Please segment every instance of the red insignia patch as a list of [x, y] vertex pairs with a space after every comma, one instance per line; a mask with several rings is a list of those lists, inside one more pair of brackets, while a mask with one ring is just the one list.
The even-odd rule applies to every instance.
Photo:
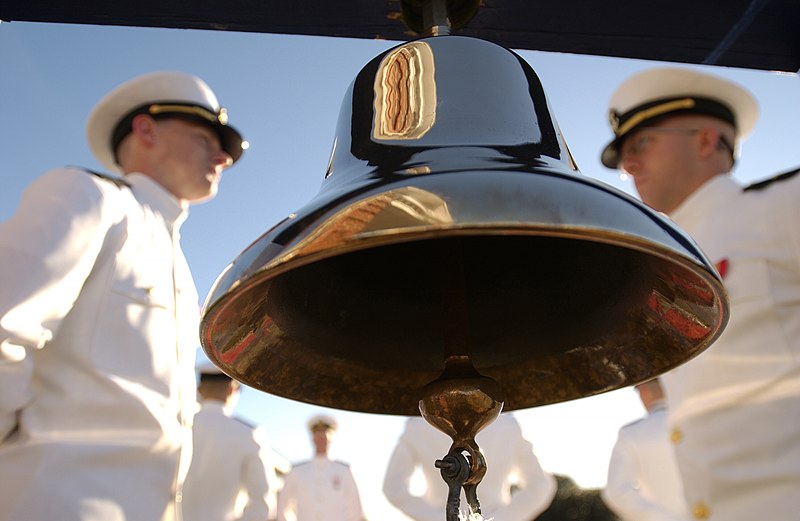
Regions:
[[729, 262], [727, 258], [725, 258], [715, 263], [715, 267], [719, 274], [722, 279], [724, 279], [726, 275], [728, 270]]

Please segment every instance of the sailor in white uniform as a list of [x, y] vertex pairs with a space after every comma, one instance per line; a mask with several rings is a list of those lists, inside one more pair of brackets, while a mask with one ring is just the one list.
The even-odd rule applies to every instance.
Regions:
[[748, 187], [741, 186], [730, 173], [742, 138], [751, 131], [757, 118], [758, 107], [750, 92], [721, 78], [693, 70], [668, 68], [644, 71], [626, 80], [611, 97], [610, 114], [615, 137], [602, 153], [602, 163], [611, 168], [620, 168], [632, 176], [642, 201], [668, 215], [697, 241], [721, 275], [730, 300], [730, 321], [719, 339], [699, 356], [662, 377], [667, 396], [671, 433], [690, 514], [696, 519], [717, 521], [788, 520], [800, 519], [800, 303], [800, 177], [794, 170]]
[[0, 484], [0, 520], [118, 521], [174, 519], [191, 453], [190, 426], [195, 404], [195, 354], [198, 344], [199, 298], [180, 245], [180, 228], [191, 204], [214, 196], [222, 171], [241, 155], [243, 139], [227, 122], [212, 90], [200, 79], [186, 73], [158, 72], [134, 78], [113, 90], [94, 107], [87, 126], [89, 143], [99, 162], [122, 177], [95, 175], [79, 168], [59, 168], [46, 173], [27, 189], [13, 218], [0, 224]]
[[183, 488], [183, 521], [267, 521], [269, 514], [269, 490], [270, 474], [275, 472], [265, 460], [270, 448], [262, 445], [266, 440], [259, 436], [259, 430], [232, 415], [240, 392], [240, 384], [223, 373], [213, 365], [206, 365], [200, 369], [198, 392], [200, 399], [200, 409], [194, 417], [193, 429], [193, 456]]
[[337, 426], [334, 419], [324, 415], [310, 418], [308, 425], [316, 451], [312, 460], [294, 465], [291, 471], [286, 475], [283, 488], [278, 495], [277, 521], [365, 521], [359, 494], [352, 472], [346, 463], [331, 460], [328, 455], [328, 448]]
[[610, 458], [606, 485], [602, 492], [603, 501], [624, 521], [683, 521], [688, 519], [681, 481], [672, 445], [669, 440], [666, 402], [658, 379], [654, 379], [635, 386], [647, 413], [643, 418], [623, 426], [620, 430]]
[[[512, 414], [505, 413], [477, 434], [476, 441], [487, 459], [487, 472], [477, 489], [483, 517], [502, 521], [531, 521], [549, 507], [556, 493], [556, 479], [542, 469], [529, 441], [523, 437], [519, 424]], [[441, 521], [445, 516], [448, 487], [434, 463], [448, 453], [453, 440], [418, 417], [408, 419], [387, 466], [383, 487], [384, 494], [391, 503], [415, 521]], [[421, 496], [412, 492], [412, 477], [416, 471], [421, 471], [425, 482], [425, 491]], [[461, 492], [461, 511], [468, 512], [467, 500]]]

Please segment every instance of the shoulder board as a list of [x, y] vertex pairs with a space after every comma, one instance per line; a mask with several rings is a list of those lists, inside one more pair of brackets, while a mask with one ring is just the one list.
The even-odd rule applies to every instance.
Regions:
[[760, 190], [772, 184], [773, 183], [783, 181], [791, 178], [799, 173], [800, 173], [800, 168], [798, 168], [793, 170], [779, 174], [770, 178], [751, 184], [744, 188], [744, 191], [749, 191]]
[[131, 185], [127, 181], [120, 177], [98, 172], [82, 167], [77, 167], [96, 177], [112, 183], [121, 189], [126, 188], [131, 188]]
[[239, 417], [233, 417], [233, 419], [242, 424], [252, 429], [256, 429], [256, 426], [245, 420]]

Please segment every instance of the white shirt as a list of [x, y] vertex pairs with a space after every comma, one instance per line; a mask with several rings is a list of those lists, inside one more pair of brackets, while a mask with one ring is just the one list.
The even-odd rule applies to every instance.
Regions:
[[800, 174], [789, 180], [776, 182], [764, 189], [745, 192], [730, 175], [717, 175], [692, 194], [670, 217], [695, 239], [712, 263], [727, 263], [723, 282], [730, 300], [730, 320], [719, 339], [699, 356], [666, 375], [670, 415], [674, 420], [700, 415], [710, 409], [728, 406], [758, 393], [769, 392], [769, 387], [781, 378], [794, 379], [793, 392], [800, 391], [800, 206]]
[[364, 517], [356, 484], [349, 466], [341, 462], [331, 460], [326, 457], [317, 456], [312, 460], [295, 465], [285, 478], [283, 489], [278, 494], [277, 521], [363, 521]]
[[187, 210], [150, 178], [136, 173], [126, 177], [132, 188], [122, 187], [78, 169], [66, 168], [50, 171], [26, 189], [16, 214], [0, 226], [0, 450], [0, 520], [25, 521], [51, 519], [62, 521], [95, 520], [157, 520], [174, 505], [187, 464], [187, 451], [180, 448], [190, 437], [189, 427], [195, 399], [194, 359], [198, 341], [199, 299], [179, 243], [179, 229]]
[[689, 510], [696, 518], [723, 521], [762, 519], [800, 519], [800, 382], [800, 175], [774, 182], [758, 190], [745, 191], [729, 175], [718, 175], [692, 194], [671, 217], [694, 238], [721, 273], [730, 301], [730, 321], [719, 339], [696, 358], [662, 376], [670, 413], [669, 422]]
[[[486, 457], [487, 472], [476, 490], [483, 517], [504, 521], [530, 521], [548, 508], [556, 493], [556, 479], [543, 471], [534, 453], [531, 443], [522, 436], [521, 428], [513, 415], [505, 413], [477, 434], [476, 441]], [[445, 517], [448, 488], [434, 462], [446, 456], [453, 442], [449, 437], [428, 424], [421, 417], [413, 417], [408, 420], [388, 463], [383, 486], [384, 494], [392, 504], [416, 521], [441, 521]], [[411, 493], [411, 478], [416, 470], [422, 470], [426, 487], [424, 495], [418, 496]], [[462, 490], [460, 507], [462, 512], [468, 512], [468, 505]], [[512, 484], [516, 490], [512, 496]]]
[[[201, 410], [195, 415], [193, 427], [193, 456], [183, 489], [183, 521], [266, 521], [268, 514], [268, 470], [262, 456], [268, 448], [260, 445], [254, 428], [231, 416], [225, 411], [223, 402], [215, 400], [202, 401]], [[237, 511], [237, 499], [240, 493], [245, 493], [247, 500], [241, 512]]]
[[673, 447], [670, 442], [666, 406], [662, 403], [655, 403], [645, 418], [624, 426], [619, 430], [609, 463], [607, 484], [602, 493], [603, 499], [623, 521], [679, 521], [688, 519], [680, 477], [675, 459]]

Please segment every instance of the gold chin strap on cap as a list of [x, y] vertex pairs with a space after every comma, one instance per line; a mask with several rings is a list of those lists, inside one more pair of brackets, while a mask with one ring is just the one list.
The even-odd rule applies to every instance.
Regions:
[[221, 107], [217, 113], [196, 105], [162, 104], [153, 104], [149, 106], [148, 111], [151, 115], [156, 115], [164, 113], [180, 113], [198, 116], [207, 120], [212, 123], [218, 122], [220, 124], [227, 125], [228, 117], [226, 109]]
[[[153, 103], [142, 105], [130, 112], [118, 122], [111, 135], [110, 144], [111, 149], [114, 153], [114, 159], [118, 164], [117, 148], [124, 138], [130, 133], [132, 120], [139, 114], [147, 114], [153, 117], [162, 116], [187, 116], [200, 119], [219, 129], [219, 125], [233, 131], [240, 138], [237, 132], [227, 125], [228, 121], [228, 114], [224, 107], [215, 112], [200, 105], [185, 103], [174, 102], [172, 103]], [[228, 150], [234, 161], [242, 154], [237, 155]], [[220, 135], [224, 143], [224, 136]], [[242, 150], [248, 147], [242, 146]]]
[[690, 97], [685, 99], [676, 100], [657, 105], [640, 111], [633, 115], [620, 126], [619, 124], [620, 118], [615, 112], [611, 112], [610, 119], [613, 131], [617, 137], [624, 135], [629, 131], [644, 121], [671, 112], [690, 109], [695, 107], [696, 101]]

